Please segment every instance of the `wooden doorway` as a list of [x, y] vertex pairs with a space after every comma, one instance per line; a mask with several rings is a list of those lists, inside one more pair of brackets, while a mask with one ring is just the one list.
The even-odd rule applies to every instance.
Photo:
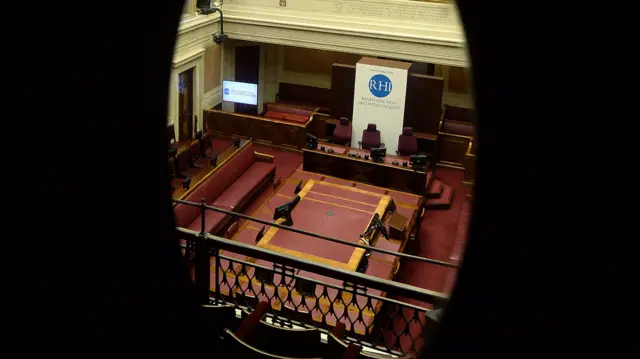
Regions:
[[178, 110], [179, 140], [185, 140], [193, 138], [193, 110], [194, 106], [193, 102], [193, 94], [195, 90], [193, 84], [193, 73], [194, 67], [179, 74], [178, 84], [179, 88], [178, 103]]
[[[259, 84], [260, 51], [260, 46], [256, 45], [254, 46], [244, 46], [236, 47], [235, 60], [235, 81], [254, 84]], [[242, 113], [252, 115], [258, 115], [258, 106], [254, 105], [242, 104], [236, 103], [234, 111], [238, 113]]]

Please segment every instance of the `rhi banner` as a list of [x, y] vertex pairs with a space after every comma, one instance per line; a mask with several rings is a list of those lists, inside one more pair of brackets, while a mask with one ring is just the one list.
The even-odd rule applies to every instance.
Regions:
[[398, 143], [398, 136], [402, 133], [405, 107], [405, 103], [408, 73], [411, 64], [403, 62], [377, 59], [364, 57], [356, 65], [356, 70], [353, 113], [352, 118], [352, 137], [357, 141], [361, 141], [363, 131], [369, 123], [375, 123], [381, 135], [381, 141], [385, 144], [388, 154], [395, 154]]

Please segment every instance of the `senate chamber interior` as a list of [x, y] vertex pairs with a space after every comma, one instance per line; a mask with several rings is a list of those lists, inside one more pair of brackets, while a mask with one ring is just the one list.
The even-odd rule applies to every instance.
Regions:
[[455, 282], [467, 235], [474, 182], [476, 140], [470, 74], [463, 30], [454, 4], [448, 1], [370, 0], [336, 1], [302, 0], [228, 0], [220, 3], [186, 0], [171, 68], [167, 125], [168, 159], [174, 213], [183, 255], [214, 342], [232, 358], [382, 358], [419, 356], [438, 324]]

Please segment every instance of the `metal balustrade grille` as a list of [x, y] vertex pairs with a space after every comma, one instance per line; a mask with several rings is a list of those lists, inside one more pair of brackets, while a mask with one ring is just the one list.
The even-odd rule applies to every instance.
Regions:
[[[185, 240], [181, 246], [188, 261], [194, 265], [194, 278], [202, 304], [231, 304], [248, 314], [262, 301], [269, 303], [271, 319], [274, 324], [289, 327], [297, 326], [315, 328], [326, 333], [331, 331], [338, 321], [345, 324], [345, 341], [396, 355], [410, 354], [417, 355], [423, 347], [428, 334], [432, 332], [435, 321], [429, 320], [430, 312], [445, 305], [448, 298], [444, 294], [337, 268], [219, 237], [178, 227], [176, 231], [179, 237]], [[195, 203], [179, 202], [201, 207], [203, 222], [205, 210], [214, 210], [263, 223], [260, 219]], [[427, 261], [439, 265], [436, 261], [398, 253], [398, 257]], [[297, 231], [286, 227], [281, 229]]]

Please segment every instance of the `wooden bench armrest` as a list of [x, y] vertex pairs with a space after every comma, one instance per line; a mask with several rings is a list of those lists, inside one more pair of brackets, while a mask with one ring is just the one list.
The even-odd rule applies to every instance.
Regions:
[[469, 136], [457, 134], [445, 132], [439, 132], [438, 136], [442, 135], [454, 137], [471, 140], [473, 140], [473, 137], [471, 136]]
[[471, 154], [471, 150], [473, 145], [473, 139], [472, 137], [469, 141], [468, 148], [466, 152], [465, 156], [472, 157], [476, 157], [476, 155], [472, 153]]
[[274, 159], [272, 155], [262, 153], [254, 151], [254, 156], [256, 157], [256, 161], [264, 162], [269, 163], [273, 163]]

